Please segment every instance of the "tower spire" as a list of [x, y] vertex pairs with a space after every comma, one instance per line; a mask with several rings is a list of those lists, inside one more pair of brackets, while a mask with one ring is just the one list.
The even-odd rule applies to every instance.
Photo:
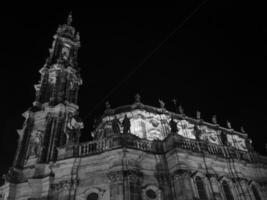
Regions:
[[78, 115], [78, 108], [77, 101], [79, 88], [82, 82], [77, 64], [77, 60], [78, 50], [80, 46], [79, 36], [73, 26], [71, 26], [72, 20], [72, 14], [70, 13], [67, 20], [67, 24], [60, 25], [54, 37], [51, 49], [49, 50], [50, 54], [44, 66], [40, 71], [41, 77], [39, 82], [34, 87], [36, 91], [36, 97], [32, 108], [25, 112], [25, 122], [23, 128], [18, 131], [20, 138], [19, 145], [14, 162], [15, 167], [22, 167], [41, 162], [45, 163], [55, 160], [57, 157], [57, 148], [60, 146], [77, 143], [79, 140], [80, 130], [84, 127]]

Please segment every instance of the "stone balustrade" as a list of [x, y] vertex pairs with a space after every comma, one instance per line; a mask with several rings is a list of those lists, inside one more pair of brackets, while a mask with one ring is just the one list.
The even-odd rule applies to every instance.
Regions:
[[[180, 137], [178, 139], [170, 137], [169, 140], [174, 141], [170, 146], [167, 140], [160, 141], [160, 140], [149, 141], [149, 140], [139, 138], [130, 134], [125, 135], [120, 135], [108, 138], [105, 138], [84, 143], [78, 144], [73, 146], [73, 156], [86, 156], [100, 153], [114, 149], [125, 147], [140, 150], [147, 152], [156, 153], [163, 153], [170, 150], [174, 148], [178, 148], [193, 152], [199, 153], [207, 155], [212, 155], [224, 158], [227, 158], [243, 160], [247, 162], [259, 162], [267, 164], [267, 158], [259, 155], [254, 152], [249, 152], [238, 150], [233, 147], [226, 146], [214, 144], [204, 141], [197, 141], [197, 140]], [[66, 158], [72, 156], [63, 156], [61, 153], [60, 159]]]

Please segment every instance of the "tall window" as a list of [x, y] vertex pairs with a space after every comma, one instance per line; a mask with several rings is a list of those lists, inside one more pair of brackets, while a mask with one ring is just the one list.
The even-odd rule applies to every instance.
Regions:
[[196, 180], [196, 185], [198, 193], [200, 200], [208, 200], [207, 194], [205, 188], [205, 186], [201, 178], [200, 177], [196, 177], [195, 182]]
[[231, 190], [228, 183], [226, 182], [228, 181], [223, 181], [222, 184], [223, 189], [226, 199], [227, 200], [234, 200]]
[[255, 199], [256, 200], [261, 200], [259, 193], [256, 187], [254, 186], [256, 185], [252, 185], [252, 189]]

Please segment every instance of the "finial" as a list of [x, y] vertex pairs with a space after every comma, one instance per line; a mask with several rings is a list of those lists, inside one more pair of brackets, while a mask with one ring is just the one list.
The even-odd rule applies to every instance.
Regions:
[[165, 107], [165, 103], [160, 99], [158, 100], [159, 102], [161, 110], [162, 109], [166, 108]]
[[135, 103], [140, 103], [141, 101], [141, 97], [139, 93], [138, 92], [135, 96]]
[[232, 129], [231, 124], [228, 120], [227, 122], [227, 127], [230, 129]]
[[107, 100], [105, 103], [107, 111], [109, 108], [110, 110], [110, 106], [111, 107], [109, 102]]
[[180, 114], [184, 114], [184, 111], [181, 105], [179, 105], [179, 112]]
[[217, 124], [217, 119], [216, 115], [213, 115], [212, 118], [212, 123]]
[[196, 117], [199, 121], [201, 118], [201, 113], [202, 112], [198, 111], [196, 113]]
[[172, 100], [175, 106], [177, 105], [177, 103], [176, 99], [174, 99]]
[[79, 41], [80, 39], [80, 33], [78, 31], [76, 34], [76, 40]]
[[242, 125], [240, 129], [242, 133], [245, 133], [244, 127]]
[[67, 19], [67, 25], [71, 25], [72, 21], [72, 12], [70, 12]]

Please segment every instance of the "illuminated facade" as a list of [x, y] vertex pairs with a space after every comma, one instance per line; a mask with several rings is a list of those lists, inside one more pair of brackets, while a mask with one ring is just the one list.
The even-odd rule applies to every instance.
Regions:
[[213, 117], [212, 123], [204, 122], [198, 113], [197, 118], [191, 118], [185, 115], [181, 108], [179, 113], [170, 112], [164, 108], [164, 103], [160, 100], [160, 108], [144, 105], [141, 101], [140, 96], [137, 95], [133, 104], [112, 109], [108, 103], [105, 112], [92, 133], [94, 140], [80, 144], [79, 139], [83, 124], [79, 116], [77, 101], [79, 87], [82, 83], [77, 62], [77, 53], [80, 46], [79, 35], [71, 25], [71, 15], [67, 23], [59, 27], [50, 50], [50, 55], [44, 67], [40, 70], [41, 78], [40, 82], [35, 85], [36, 97], [32, 107], [23, 114], [25, 120], [22, 129], [18, 130], [19, 139], [17, 152], [12, 166], [4, 177], [6, 183], [0, 187], [0, 199], [10, 200], [17, 199], [50, 199], [69, 200], [73, 199], [86, 200], [218, 200], [262, 200], [267, 199], [267, 158], [255, 152], [247, 135], [244, 131], [239, 132], [232, 129], [229, 122], [227, 128], [221, 127]]

